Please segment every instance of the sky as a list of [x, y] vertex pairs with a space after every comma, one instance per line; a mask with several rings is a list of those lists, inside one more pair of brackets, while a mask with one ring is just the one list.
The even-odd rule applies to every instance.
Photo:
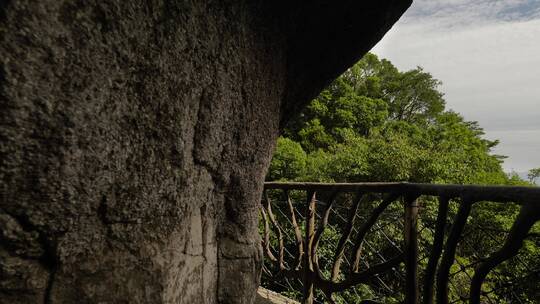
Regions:
[[499, 139], [500, 143], [493, 153], [508, 156], [503, 165], [505, 171], [525, 172], [533, 168], [540, 167], [540, 0], [415, 0], [409, 9], [372, 51], [380, 57], [388, 59], [401, 70], [408, 70], [420, 66], [443, 83], [440, 89], [445, 95], [447, 108], [462, 114], [467, 120], [478, 121], [485, 131], [487, 139]]

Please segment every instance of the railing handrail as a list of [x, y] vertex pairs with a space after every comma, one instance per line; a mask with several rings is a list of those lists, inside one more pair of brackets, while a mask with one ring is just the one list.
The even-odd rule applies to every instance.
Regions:
[[514, 202], [519, 204], [528, 203], [540, 204], [540, 187], [535, 187], [499, 185], [474, 185], [440, 184], [415, 183], [405, 182], [374, 182], [352, 183], [329, 183], [307, 182], [264, 182], [264, 189], [299, 190], [321, 190], [326, 191], [337, 190], [341, 192], [355, 192], [360, 191], [386, 193], [392, 192], [396, 192], [415, 195], [425, 195], [451, 198], [464, 197], [472, 201]]

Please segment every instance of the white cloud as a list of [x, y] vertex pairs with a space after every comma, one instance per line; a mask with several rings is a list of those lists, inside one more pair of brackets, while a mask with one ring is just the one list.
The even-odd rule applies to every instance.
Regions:
[[471, 26], [483, 24], [495, 21], [521, 21], [534, 19], [540, 16], [540, 0], [433, 0], [415, 0], [413, 5], [406, 15], [404, 22], [409, 22], [414, 23], [420, 19], [427, 20], [436, 20], [440, 27], [449, 27]]
[[[509, 156], [504, 166], [508, 170], [525, 171], [533, 167], [540, 167], [540, 14], [540, 1], [509, 0], [503, 1], [437, 0], [416, 0], [409, 12], [404, 17], [373, 50], [376, 54], [390, 60], [401, 69], [410, 69], [420, 65], [444, 83], [441, 89], [445, 94], [448, 107], [462, 113], [466, 119], [479, 121], [481, 126], [485, 128], [488, 137], [501, 139], [501, 143], [497, 153], [505, 154]], [[515, 138], [519, 132], [532, 136], [529, 140], [530, 144], [516, 142]]]

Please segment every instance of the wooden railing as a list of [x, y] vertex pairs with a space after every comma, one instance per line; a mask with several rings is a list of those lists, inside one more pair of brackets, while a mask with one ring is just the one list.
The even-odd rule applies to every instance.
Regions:
[[[440, 304], [454, 302], [480, 303], [487, 294], [481, 287], [490, 271], [502, 263], [517, 255], [534, 224], [540, 220], [540, 188], [530, 187], [446, 185], [402, 183], [290, 183], [268, 182], [265, 187], [261, 208], [261, 230], [266, 261], [264, 270], [274, 281], [283, 278], [295, 279], [302, 282], [303, 303], [313, 303], [317, 291], [324, 296], [324, 302], [334, 303], [333, 295], [362, 284], [366, 284], [389, 272], [396, 272], [404, 281], [401, 292], [405, 303]], [[507, 233], [503, 244], [468, 267], [474, 268], [474, 274], [470, 276], [470, 284], [467, 295], [455, 300], [449, 299], [449, 283], [457, 249], [474, 204], [486, 201], [503, 204], [514, 204], [520, 208], [511, 228]], [[378, 264], [368, 263], [364, 253], [367, 242], [366, 236], [377, 227], [383, 213], [388, 211], [390, 206], [401, 213], [398, 218], [386, 221], [392, 225], [401, 222], [398, 226], [402, 234], [398, 241], [383, 235], [393, 245], [392, 258], [382, 258]], [[424, 204], [438, 203], [432, 230], [433, 239], [423, 246], [419, 246], [418, 220]], [[325, 257], [326, 265], [321, 265], [318, 250], [324, 231], [331, 225], [338, 226], [340, 234], [339, 241], [333, 243], [333, 258]], [[341, 223], [331, 217], [339, 203], [341, 210]], [[424, 253], [425, 262], [419, 277], [419, 249]], [[358, 212], [370, 210], [360, 221]], [[450, 203], [457, 204], [457, 210], [449, 211]], [[450, 214], [455, 214], [452, 221], [448, 221]], [[277, 201], [284, 203], [277, 207]], [[292, 240], [285, 240], [288, 234]], [[280, 214], [274, 211], [279, 208]]]

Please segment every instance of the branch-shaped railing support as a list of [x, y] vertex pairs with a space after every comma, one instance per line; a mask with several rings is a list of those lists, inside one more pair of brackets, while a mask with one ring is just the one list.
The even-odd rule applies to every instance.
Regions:
[[261, 217], [262, 217], [264, 226], [263, 227], [263, 247], [266, 251], [266, 255], [271, 261], [276, 262], [277, 260], [271, 251], [270, 246], [270, 230], [268, 218], [267, 213], [264, 207], [262, 207], [261, 209], [260, 207]]
[[334, 191], [330, 196], [326, 207], [321, 220], [317, 229], [315, 233], [311, 251], [310, 253], [313, 259], [313, 264], [314, 270], [319, 279], [322, 279], [323, 276], [319, 266], [318, 259], [317, 250], [319, 242], [328, 224], [328, 221], [332, 207], [335, 201], [335, 198], [337, 194], [337, 191]]
[[380, 216], [386, 209], [389, 205], [397, 199], [399, 195], [393, 193], [386, 196], [383, 200], [372, 212], [368, 219], [360, 226], [355, 242], [355, 246], [353, 251], [354, 255], [354, 262], [352, 266], [352, 272], [358, 272], [360, 263], [363, 243], [366, 235], [376, 222]]
[[295, 262], [295, 266], [294, 269], [296, 270], [300, 269], [304, 252], [303, 247], [304, 249], [304, 242], [302, 236], [301, 230], [296, 219], [295, 209], [294, 208], [288, 191], [286, 192], [287, 202], [291, 218], [291, 222], [294, 230], [295, 236], [296, 245], [298, 254], [297, 253], [297, 258]]
[[471, 281], [470, 298], [470, 304], [480, 304], [481, 288], [482, 284], [490, 271], [498, 265], [507, 260], [517, 255], [519, 250], [522, 246], [525, 239], [528, 235], [528, 232], [535, 223], [540, 220], [540, 208], [532, 203], [529, 203], [522, 206], [518, 215], [508, 235], [504, 244], [501, 248], [479, 264]]
[[312, 304], [314, 299], [314, 276], [314, 272], [312, 251], [315, 232], [316, 203], [316, 192], [308, 192], [307, 198], [308, 202], [308, 207], [306, 210], [305, 219], [306, 217], [305, 232], [305, 244], [307, 245], [306, 252], [304, 259], [304, 278], [303, 285], [304, 283], [303, 302], [305, 304]]
[[449, 197], [440, 197], [439, 202], [435, 232], [433, 244], [424, 276], [423, 291], [423, 304], [433, 304], [434, 283], [437, 266], [442, 252], [444, 241], [446, 221], [448, 214]]
[[268, 217], [273, 226], [276, 228], [278, 237], [279, 247], [278, 255], [279, 267], [280, 271], [285, 269], [284, 260], [284, 249], [285, 249], [282, 229], [278, 222], [277, 221], [273, 213], [270, 199], [267, 192], [265, 192], [266, 208], [266, 212], [268, 213]]
[[352, 206], [349, 211], [346, 226], [337, 246], [335, 258], [332, 268], [331, 280], [336, 281], [339, 277], [341, 264], [343, 259], [346, 244], [349, 240], [352, 232], [358, 208], [362, 199], [366, 197], [363, 192], [357, 192], [356, 196], [353, 202]]
[[472, 204], [473, 202], [467, 198], [462, 200], [460, 207], [456, 216], [449, 235], [446, 244], [437, 276], [437, 304], [448, 304], [448, 287], [450, 268], [454, 262], [456, 249], [471, 210]]

